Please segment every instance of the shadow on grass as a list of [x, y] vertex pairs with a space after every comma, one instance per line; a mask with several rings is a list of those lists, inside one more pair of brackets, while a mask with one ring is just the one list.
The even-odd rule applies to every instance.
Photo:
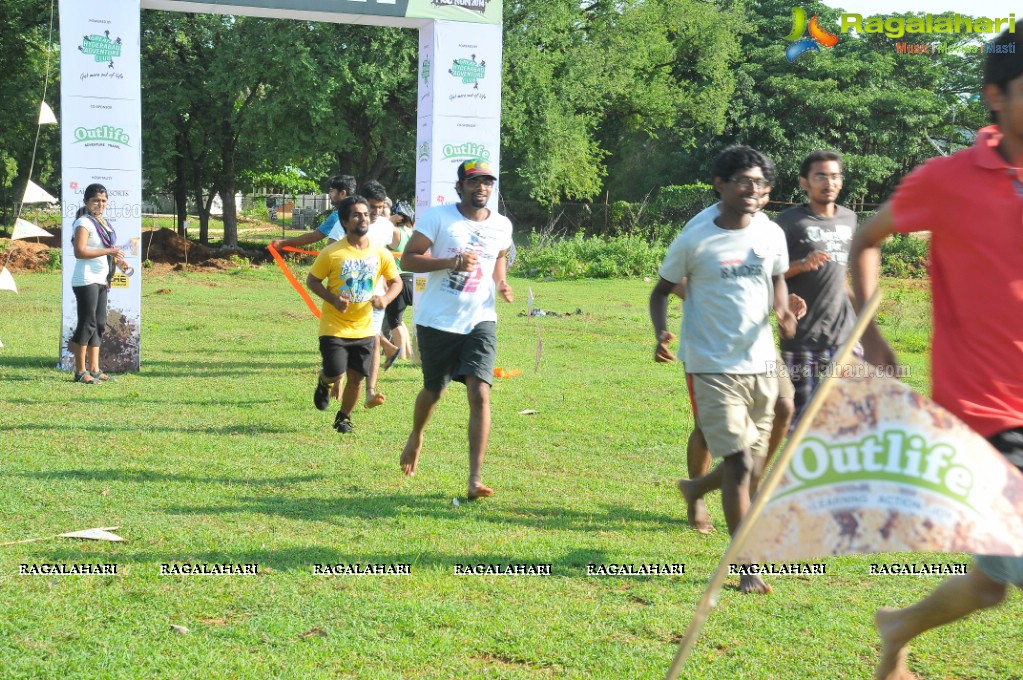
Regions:
[[[268, 434], [294, 434], [297, 429], [293, 426], [284, 426], [276, 427], [248, 424], [227, 425], [220, 427], [178, 427], [156, 426], [146, 423], [143, 430], [147, 433], [203, 433], [215, 435], [249, 435], [256, 436]], [[70, 428], [66, 422], [54, 423], [27, 424], [17, 425], [0, 425], [0, 432], [36, 431], [91, 432], [103, 435], [121, 435], [127, 432], [123, 424], [109, 425], [79, 424]], [[92, 387], [93, 390], [106, 389], [105, 387]]]
[[334, 524], [346, 519], [398, 521], [423, 518], [433, 520], [462, 522], [467, 521], [558, 531], [602, 532], [624, 525], [631, 531], [662, 531], [679, 523], [679, 518], [668, 515], [652, 513], [620, 505], [605, 505], [597, 512], [583, 512], [563, 507], [518, 505], [506, 508], [489, 501], [469, 502], [463, 498], [459, 507], [454, 507], [448, 495], [379, 494], [326, 497], [257, 497], [239, 498], [229, 505], [207, 505], [171, 506], [163, 509], [169, 515], [204, 515], [259, 514], [300, 521], [324, 522]]
[[148, 470], [108, 469], [104, 470], [71, 470], [48, 472], [25, 472], [16, 474], [20, 477], [45, 480], [62, 480], [135, 483], [140, 482], [172, 482], [194, 484], [219, 484], [249, 486], [283, 486], [318, 481], [326, 477], [322, 474], [313, 474], [256, 478], [220, 477], [207, 477], [166, 473]]
[[51, 369], [56, 370], [58, 359], [55, 355], [41, 356], [15, 356], [5, 355], [2, 359], [2, 366], [5, 368], [32, 368]]

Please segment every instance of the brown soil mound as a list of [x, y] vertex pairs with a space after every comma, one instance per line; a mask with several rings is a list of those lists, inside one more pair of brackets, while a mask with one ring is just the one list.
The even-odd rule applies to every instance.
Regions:
[[208, 247], [180, 237], [175, 231], [167, 228], [162, 228], [156, 231], [142, 232], [142, 258], [161, 263], [194, 263], [203, 262], [211, 258], [213, 252]]
[[12, 242], [4, 241], [5, 245], [11, 249], [9, 261], [6, 248], [0, 247], [0, 266], [6, 259], [8, 268], [11, 273], [34, 271], [41, 271], [50, 268], [50, 249], [46, 244], [30, 242], [20, 239]]
[[[215, 249], [180, 237], [172, 229], [162, 228], [155, 231], [143, 231], [140, 258], [149, 260], [156, 265], [173, 265], [175, 269], [216, 270], [229, 270], [238, 268], [238, 258], [257, 264], [270, 260], [268, 251], [252, 252], [236, 248], [225, 248]], [[49, 239], [39, 239], [42, 243], [37, 243], [36, 239], [14, 241], [0, 240], [0, 266], [5, 261], [7, 248], [13, 249], [7, 266], [11, 272], [42, 271], [50, 268], [51, 247], [59, 251], [60, 232], [57, 228], [57, 234]], [[154, 267], [155, 272], [163, 267]], [[48, 248], [47, 243], [53, 244]]]

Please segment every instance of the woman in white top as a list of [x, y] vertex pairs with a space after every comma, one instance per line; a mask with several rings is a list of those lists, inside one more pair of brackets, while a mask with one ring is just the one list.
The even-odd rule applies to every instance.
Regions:
[[109, 380], [109, 376], [100, 369], [99, 358], [102, 336], [106, 326], [107, 306], [107, 292], [115, 261], [123, 264], [123, 253], [116, 245], [116, 233], [103, 216], [107, 203], [107, 190], [101, 184], [90, 184], [84, 192], [85, 206], [79, 210], [73, 226], [73, 249], [76, 260], [72, 281], [72, 288], [77, 301], [78, 323], [67, 347], [74, 357], [75, 382], [94, 384]]

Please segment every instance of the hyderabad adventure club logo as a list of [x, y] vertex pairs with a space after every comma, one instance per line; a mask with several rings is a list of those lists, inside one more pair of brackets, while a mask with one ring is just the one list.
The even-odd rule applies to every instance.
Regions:
[[452, 66], [448, 73], [460, 79], [463, 84], [472, 84], [474, 89], [478, 90], [479, 81], [485, 79], [486, 65], [485, 61], [477, 62], [474, 54], [468, 59], [462, 58], [453, 60]]
[[418, 161], [425, 161], [429, 160], [430, 156], [430, 141], [425, 141], [418, 147]]
[[421, 77], [424, 85], [428, 85], [430, 76], [431, 63], [429, 59], [425, 58], [422, 63], [421, 70]]
[[[792, 10], [792, 29], [786, 39], [793, 42], [785, 48], [786, 59], [791, 63], [795, 62], [798, 57], [807, 52], [821, 52], [821, 47], [832, 48], [839, 40], [838, 36], [823, 29], [819, 23], [819, 15], [814, 15], [810, 22], [806, 22], [806, 10], [795, 6]], [[810, 37], [804, 37], [804, 32], [808, 32]]]
[[103, 35], [95, 34], [83, 36], [83, 43], [78, 47], [79, 51], [88, 56], [92, 56], [97, 63], [108, 62], [108, 68], [114, 68], [113, 58], [121, 56], [122, 42], [121, 37], [113, 38], [110, 37], [110, 31], [106, 30]]

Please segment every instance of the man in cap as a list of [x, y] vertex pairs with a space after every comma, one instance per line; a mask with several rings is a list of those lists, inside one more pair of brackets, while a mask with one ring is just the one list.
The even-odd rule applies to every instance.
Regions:
[[417, 334], [425, 382], [416, 399], [413, 427], [400, 458], [402, 471], [412, 476], [416, 471], [426, 425], [448, 383], [453, 380], [465, 383], [470, 410], [468, 433], [469, 445], [469, 475], [467, 497], [471, 500], [492, 495], [493, 490], [482, 483], [481, 475], [490, 429], [490, 390], [496, 355], [496, 294], [509, 303], [513, 300], [513, 290], [506, 280], [507, 254], [512, 244], [512, 225], [508, 219], [487, 207], [497, 179], [497, 170], [486, 160], [468, 160], [458, 167], [456, 188], [459, 203], [433, 207], [421, 216], [401, 258], [401, 268], [409, 272], [427, 274], [427, 282], [416, 311]]

